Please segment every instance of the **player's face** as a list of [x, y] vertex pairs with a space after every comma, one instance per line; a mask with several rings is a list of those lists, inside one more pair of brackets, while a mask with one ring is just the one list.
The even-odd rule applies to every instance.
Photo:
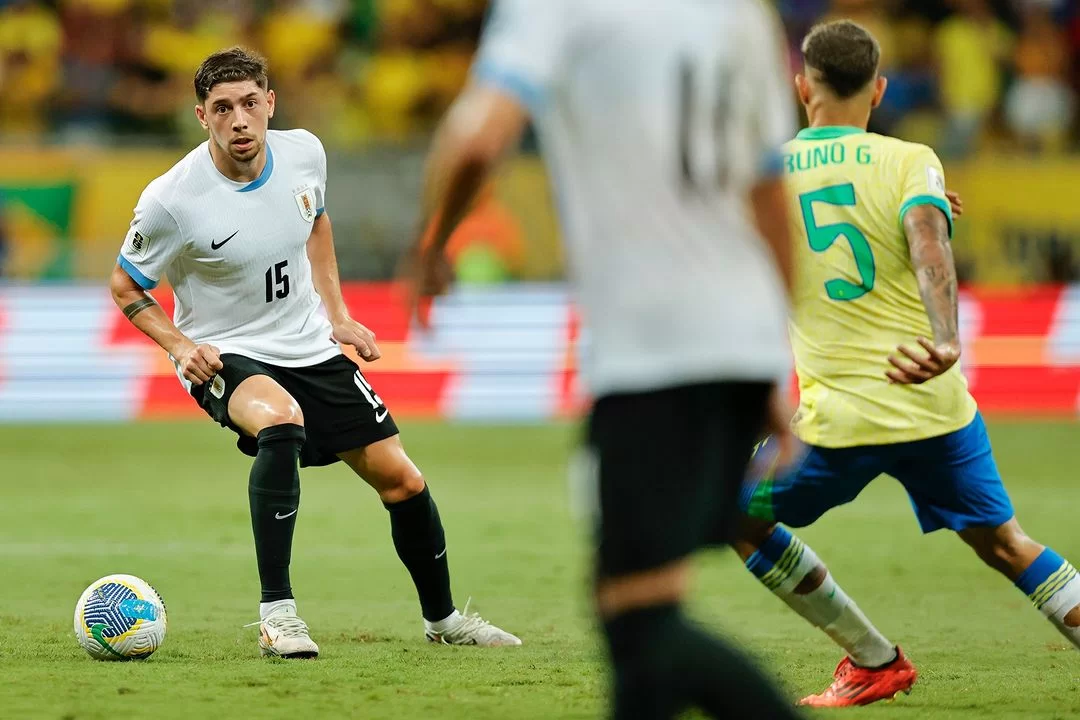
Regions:
[[212, 141], [236, 163], [250, 163], [263, 151], [269, 120], [274, 114], [275, 98], [274, 91], [264, 91], [254, 80], [215, 84], [204, 103], [196, 107], [196, 114], [204, 128], [208, 130]]

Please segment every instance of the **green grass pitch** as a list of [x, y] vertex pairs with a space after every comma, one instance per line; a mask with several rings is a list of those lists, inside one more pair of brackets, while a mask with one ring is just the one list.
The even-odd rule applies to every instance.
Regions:
[[[0, 427], [0, 554], [4, 588], [0, 612], [0, 718], [347, 717], [380, 718], [597, 718], [603, 714], [606, 679], [584, 589], [587, 570], [583, 531], [569, 511], [565, 466], [577, 433], [568, 425], [500, 428], [412, 423], [404, 426], [405, 445], [429, 478], [446, 524], [456, 601], [468, 599], [491, 620], [524, 637], [524, 648], [495, 650], [426, 646], [414, 592], [392, 549], [386, 514], [372, 492], [342, 466], [305, 471], [293, 562], [293, 582], [300, 608], [324, 654], [315, 662], [263, 661], [258, 656], [255, 630], [240, 627], [256, 619], [258, 595], [246, 499], [248, 461], [235, 450], [227, 433], [206, 422], [110, 426]], [[852, 718], [1080, 718], [1080, 654], [1070, 648], [1010, 584], [979, 564], [960, 542], [944, 532], [923, 538], [897, 483], [882, 478], [856, 502], [801, 533], [880, 628], [905, 647], [922, 672], [914, 693], [893, 703], [845, 713]], [[839, 654], [826, 639], [772, 598], [729, 555], [703, 557], [691, 604], [702, 621], [734, 634], [778, 677], [792, 697], [824, 688]], [[1021, 521], [1029, 533], [1080, 563], [1080, 428], [1070, 423], [995, 423], [990, 430]], [[76, 644], [71, 630], [73, 605], [88, 582], [114, 571], [138, 574], [157, 586], [169, 608], [169, 631], [164, 647], [148, 662], [118, 664], [91, 661]]]

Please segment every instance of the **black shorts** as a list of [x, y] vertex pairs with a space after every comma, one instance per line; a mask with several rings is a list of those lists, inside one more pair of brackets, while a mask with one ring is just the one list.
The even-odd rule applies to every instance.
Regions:
[[597, 574], [602, 579], [661, 567], [691, 554], [703, 546], [725, 544], [732, 540], [738, 511], [737, 501], [753, 446], [763, 433], [771, 384], [723, 382], [678, 387], [653, 392], [611, 395], [600, 398], [593, 407], [589, 421], [587, 442], [598, 464], [599, 505]]
[[307, 440], [300, 456], [300, 466], [319, 466], [332, 464], [338, 460], [337, 454], [364, 447], [398, 434], [398, 428], [382, 400], [371, 387], [354, 362], [342, 355], [312, 366], [302, 367], [282, 367], [254, 360], [241, 355], [226, 353], [220, 356], [224, 367], [212, 382], [192, 386], [191, 395], [214, 420], [238, 433], [237, 447], [246, 454], [254, 457], [258, 451], [257, 441], [232, 423], [228, 415], [228, 404], [234, 389], [247, 378], [256, 375], [266, 375], [283, 387], [298, 403], [303, 414]]

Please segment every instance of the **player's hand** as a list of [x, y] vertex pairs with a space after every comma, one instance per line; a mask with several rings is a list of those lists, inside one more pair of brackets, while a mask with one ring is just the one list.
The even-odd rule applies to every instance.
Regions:
[[334, 324], [332, 332], [332, 338], [340, 344], [349, 345], [355, 348], [362, 359], [368, 362], [372, 362], [381, 358], [381, 353], [376, 343], [376, 337], [374, 332], [352, 319], [348, 319]]
[[946, 196], [950, 203], [954, 219], [958, 219], [963, 215], [964, 209], [963, 201], [959, 193], [954, 191], [946, 191]]
[[944, 373], [958, 361], [961, 353], [959, 343], [945, 343], [937, 345], [922, 336], [916, 340], [926, 352], [925, 354], [902, 345], [896, 349], [903, 357], [892, 355], [888, 359], [893, 368], [885, 372], [891, 384], [921, 384]]
[[445, 294], [449, 290], [453, 277], [453, 269], [444, 252], [431, 249], [418, 249], [411, 253], [406, 262], [403, 273], [408, 286], [408, 306], [410, 318], [415, 318], [423, 329], [430, 328], [430, 314], [423, 300]]
[[209, 380], [223, 368], [223, 364], [220, 358], [220, 352], [217, 347], [207, 344], [192, 345], [192, 347], [175, 358], [184, 377], [195, 385], [201, 385]]

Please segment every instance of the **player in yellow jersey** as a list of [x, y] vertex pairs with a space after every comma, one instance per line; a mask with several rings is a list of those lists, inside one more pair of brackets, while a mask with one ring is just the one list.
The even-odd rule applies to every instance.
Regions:
[[1022, 532], [994, 461], [986, 429], [957, 362], [962, 349], [958, 332], [957, 284], [950, 243], [952, 215], [941, 164], [930, 148], [866, 132], [869, 116], [885, 94], [886, 80], [878, 75], [879, 49], [873, 36], [855, 23], [843, 21], [816, 26], [803, 41], [804, 72], [795, 79], [811, 125], [785, 146], [784, 159], [795, 224], [795, 278], [790, 332], [801, 396], [792, 427], [802, 447], [794, 463], [776, 471], [777, 442], [767, 441], [758, 451], [741, 501], [748, 518], [738, 549], [750, 570], [774, 593], [836, 641], [847, 652], [826, 692], [803, 699], [804, 704], [819, 706], [863, 705], [911, 689], [917, 672], [898, 647], [887, 641], [836, 583], [812, 550], [777, 522], [796, 527], [808, 526], [831, 508], [851, 501], [879, 474], [890, 474], [904, 485], [924, 533], [946, 528], [956, 532], [987, 564], [1013, 581], [1072, 643], [1080, 649], [1080, 579], [1072, 565]]

